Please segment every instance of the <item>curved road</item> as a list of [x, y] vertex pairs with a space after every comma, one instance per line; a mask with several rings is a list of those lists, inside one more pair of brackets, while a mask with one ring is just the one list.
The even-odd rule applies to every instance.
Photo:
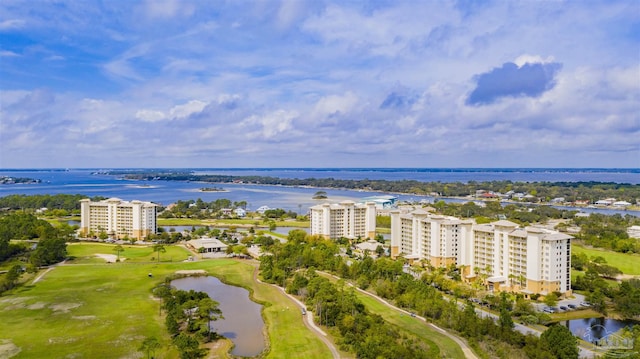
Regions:
[[[318, 338], [324, 342], [332, 353], [334, 359], [340, 359], [340, 353], [332, 342], [327, 338], [327, 334], [321, 329], [317, 326], [313, 320], [313, 314], [309, 311], [307, 315], [302, 315], [303, 319], [303, 323], [313, 332], [318, 336]], [[266, 284], [276, 287], [278, 289], [296, 304], [300, 310], [306, 306], [303, 303], [293, 296], [287, 293], [284, 289], [277, 285], [263, 282], [257, 276], [258, 272], [258, 268], [256, 267], [253, 275], [254, 279], [257, 283]]]
[[[412, 315], [416, 318], [423, 321], [428, 325], [433, 328], [437, 330], [448, 337], [456, 342], [461, 348], [466, 358], [475, 359], [479, 359], [469, 346], [462, 340], [458, 337], [431, 323], [427, 322], [426, 318], [416, 315]], [[354, 288], [361, 293], [369, 296], [377, 300], [390, 308], [402, 313], [409, 315], [414, 314], [396, 306], [390, 303], [384, 299], [376, 295], [369, 292], [363, 290], [353, 285], [352, 283], [346, 282], [349, 286]], [[336, 279], [341, 279], [341, 278], [329, 273], [317, 271], [330, 276]]]

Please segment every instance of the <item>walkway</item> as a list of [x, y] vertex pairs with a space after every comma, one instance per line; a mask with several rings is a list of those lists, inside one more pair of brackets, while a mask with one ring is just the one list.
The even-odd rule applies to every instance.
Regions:
[[[416, 318], [423, 321], [428, 325], [434, 329], [440, 332], [456, 342], [461, 348], [466, 358], [475, 359], [479, 359], [469, 346], [463, 340], [458, 337], [439, 327], [432, 323], [427, 322], [426, 318], [414, 314], [396, 306], [390, 303], [384, 299], [374, 294], [361, 289], [355, 286], [349, 282], [345, 282], [350, 286], [354, 288], [361, 293], [369, 296], [375, 299], [384, 304], [390, 308], [402, 313], [409, 315], [412, 315]], [[329, 273], [318, 271], [316, 272], [321, 273], [331, 276], [331, 277], [339, 280], [341, 278]]]
[[[316, 325], [313, 319], [313, 313], [308, 310], [306, 315], [301, 315], [303, 319], [304, 324], [313, 332], [318, 336], [318, 338], [324, 342], [332, 353], [334, 359], [340, 359], [340, 354], [338, 350], [333, 343], [327, 338], [327, 334], [320, 328]], [[255, 267], [253, 276], [255, 282], [263, 284], [267, 284], [275, 287], [279, 290], [286, 296], [290, 298], [293, 302], [297, 304], [299, 309], [306, 308], [306, 306], [299, 300], [293, 296], [289, 294], [281, 287], [277, 285], [263, 282], [258, 278], [258, 267]]]

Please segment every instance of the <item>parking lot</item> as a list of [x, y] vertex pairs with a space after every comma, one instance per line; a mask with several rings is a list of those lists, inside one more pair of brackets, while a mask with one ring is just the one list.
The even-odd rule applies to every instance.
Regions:
[[556, 306], [550, 307], [543, 303], [538, 303], [534, 304], [536, 310], [548, 313], [554, 313], [570, 311], [590, 307], [590, 305], [585, 299], [584, 295], [574, 294], [572, 298], [567, 299], [559, 300]]

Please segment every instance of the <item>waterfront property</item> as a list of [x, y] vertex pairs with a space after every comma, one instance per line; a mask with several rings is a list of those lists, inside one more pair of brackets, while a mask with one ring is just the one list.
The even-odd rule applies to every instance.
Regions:
[[505, 220], [501, 220], [488, 224], [477, 224], [472, 220], [464, 220], [453, 217], [437, 215], [419, 209], [409, 213], [402, 213], [398, 210], [391, 212], [391, 255], [395, 258], [401, 256], [413, 262], [425, 261], [435, 267], [448, 267], [452, 265], [462, 268], [462, 275], [465, 280], [473, 280], [478, 276], [490, 290], [520, 292], [526, 295], [537, 294], [545, 295], [554, 292], [559, 292], [566, 295], [571, 295], [570, 276], [571, 236], [550, 230], [531, 226], [522, 228], [515, 223]]
[[81, 200], [81, 215], [80, 236], [98, 235], [103, 231], [113, 238], [121, 239], [126, 237], [141, 240], [149, 235], [157, 233], [157, 225], [156, 221], [157, 213], [157, 205], [150, 202], [144, 202], [135, 200], [130, 202], [122, 200], [118, 198], [111, 198], [106, 200], [95, 202], [88, 199]]
[[352, 201], [343, 201], [339, 203], [326, 203], [310, 207], [310, 230], [312, 235], [320, 235], [328, 239], [337, 239], [342, 237], [352, 239], [360, 237], [372, 239], [375, 237], [376, 217], [376, 205], [372, 201], [365, 204], [357, 204]]

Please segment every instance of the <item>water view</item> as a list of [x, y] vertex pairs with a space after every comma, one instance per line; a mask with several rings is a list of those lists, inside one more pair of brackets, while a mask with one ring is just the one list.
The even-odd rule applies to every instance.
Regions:
[[261, 313], [261, 306], [250, 300], [249, 293], [246, 289], [222, 283], [218, 278], [208, 276], [204, 277], [189, 277], [173, 280], [171, 284], [178, 289], [199, 291], [207, 293], [211, 298], [219, 303], [219, 307], [225, 319], [221, 319], [211, 323], [212, 327], [219, 334], [231, 340], [235, 344], [231, 354], [244, 357], [253, 357], [258, 355], [265, 349], [264, 322]]
[[[0, 197], [15, 194], [33, 195], [38, 194], [81, 194], [89, 196], [117, 197], [126, 200], [139, 200], [150, 201], [165, 205], [181, 200], [194, 200], [200, 197], [203, 201], [210, 202], [219, 199], [228, 199], [232, 201], [247, 201], [247, 210], [254, 210], [264, 205], [273, 208], [280, 208], [296, 212], [304, 212], [309, 207], [325, 201], [312, 199], [318, 188], [259, 185], [228, 183], [215, 185], [224, 191], [203, 191], [199, 189], [212, 185], [207, 183], [175, 181], [153, 181], [123, 180], [117, 176], [93, 174], [96, 170], [81, 169], [68, 171], [56, 170], [1, 170], [0, 175], [39, 179], [43, 183], [0, 185]], [[409, 179], [424, 181], [482, 181], [500, 180], [525, 181], [601, 181], [627, 183], [640, 183], [640, 173], [635, 170], [621, 170], [615, 173], [610, 170], [534, 171], [480, 170], [463, 172], [457, 170], [428, 172], [404, 169], [394, 170], [372, 169], [368, 171], [352, 169], [348, 170], [264, 170], [237, 170], [210, 170], [210, 172], [233, 175], [255, 175], [296, 178], [325, 177], [344, 179], [361, 179], [365, 173], [367, 178], [394, 180]], [[324, 189], [328, 196], [327, 201], [357, 200], [370, 196], [389, 194], [382, 192], [367, 192], [354, 190]], [[431, 203], [438, 200], [450, 202], [467, 202], [469, 199], [451, 198], [443, 198], [406, 194], [395, 194], [400, 201], [423, 201]], [[640, 215], [640, 211], [593, 208], [580, 208], [582, 212], [591, 213]]]
[[559, 324], [565, 326], [576, 336], [588, 342], [593, 342], [611, 335], [625, 327], [630, 327], [634, 325], [640, 325], [639, 322], [631, 320], [620, 320], [609, 318], [599, 317], [601, 318], [589, 318], [568, 320], [559, 322]]

